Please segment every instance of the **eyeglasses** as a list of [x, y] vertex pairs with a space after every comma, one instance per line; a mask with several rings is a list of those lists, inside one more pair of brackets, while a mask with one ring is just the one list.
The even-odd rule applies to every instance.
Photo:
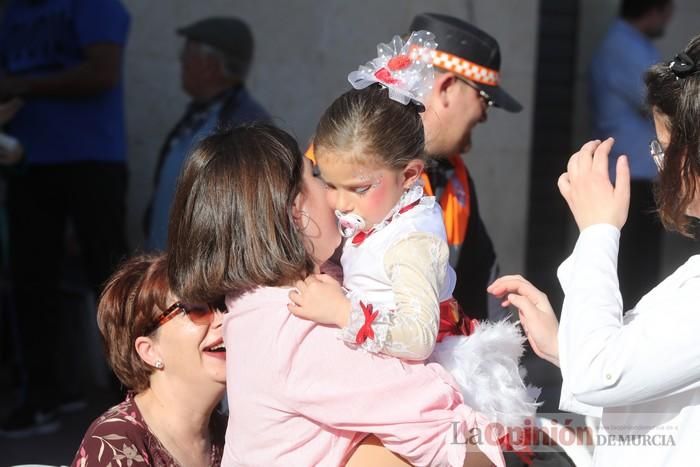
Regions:
[[472, 82], [459, 76], [460, 75], [455, 75], [458, 79], [472, 88], [477, 92], [479, 96], [485, 103], [487, 107], [492, 107], [495, 105], [495, 101], [491, 98], [489, 94], [484, 91]]
[[656, 165], [658, 170], [661, 171], [663, 167], [665, 152], [662, 146], [658, 140], [654, 138], [650, 141], [649, 146], [650, 152], [653, 159]]
[[214, 319], [215, 312], [226, 313], [227, 310], [224, 303], [216, 304], [209, 304], [204, 306], [192, 305], [188, 305], [178, 301], [173, 304], [157, 319], [152, 327], [147, 334], [151, 334], [160, 327], [178, 315], [174, 310], [179, 310], [187, 316], [191, 322], [197, 325], [210, 325]]

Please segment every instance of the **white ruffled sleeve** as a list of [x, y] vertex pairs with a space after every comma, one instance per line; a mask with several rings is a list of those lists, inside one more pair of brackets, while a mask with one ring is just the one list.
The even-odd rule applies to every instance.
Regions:
[[[441, 286], [445, 278], [449, 256], [448, 248], [444, 240], [431, 234], [421, 233], [412, 233], [397, 242], [385, 253], [384, 266], [392, 286], [395, 305], [395, 309], [385, 309], [364, 301], [358, 292], [351, 292], [349, 296], [352, 304], [352, 310], [349, 325], [342, 330], [343, 339], [373, 353], [381, 353], [408, 360], [425, 360], [430, 356], [436, 343], [439, 321], [439, 297]], [[372, 338], [365, 338], [367, 330], [366, 320], [369, 315]]]

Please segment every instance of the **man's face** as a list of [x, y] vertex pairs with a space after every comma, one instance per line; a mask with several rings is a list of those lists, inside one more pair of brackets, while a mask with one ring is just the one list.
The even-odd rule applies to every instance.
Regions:
[[187, 39], [180, 53], [181, 69], [181, 81], [182, 89], [191, 97], [196, 100], [200, 96], [202, 85], [208, 82], [207, 71], [209, 68], [208, 57], [201, 52], [199, 44]]
[[652, 10], [649, 14], [650, 18], [649, 24], [645, 32], [648, 37], [652, 39], [656, 39], [662, 37], [665, 33], [665, 29], [672, 16], [674, 7], [673, 2], [668, 2], [666, 5]]
[[[442, 89], [435, 89], [427, 103], [426, 110], [423, 114], [423, 122], [426, 133], [426, 145], [427, 153], [432, 157], [449, 157], [454, 155], [468, 152], [472, 146], [471, 137], [472, 131], [477, 124], [487, 121], [488, 102], [480, 94], [478, 90], [453, 74], [440, 75], [436, 80], [436, 86], [442, 86]], [[445, 79], [449, 79], [449, 83], [442, 84]]]

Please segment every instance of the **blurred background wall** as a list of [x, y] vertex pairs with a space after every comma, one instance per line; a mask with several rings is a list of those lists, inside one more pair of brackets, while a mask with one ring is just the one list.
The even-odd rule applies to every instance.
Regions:
[[182, 41], [175, 34], [176, 28], [206, 16], [233, 15], [243, 18], [250, 24], [256, 39], [255, 60], [248, 82], [251, 91], [276, 119], [277, 123], [294, 134], [302, 147], [308, 141], [323, 110], [349, 86], [346, 80], [347, 73], [374, 56], [376, 44], [406, 31], [414, 14], [426, 11], [445, 13], [466, 19], [492, 34], [500, 42], [503, 58], [502, 83], [525, 107], [521, 114], [510, 114], [494, 108], [489, 113], [489, 122], [477, 128], [474, 135], [475, 144], [467, 159], [477, 186], [482, 215], [489, 228], [504, 271], [519, 271], [523, 268], [533, 92], [534, 88], [538, 1], [488, 0], [387, 0], [377, 1], [361, 0], [295, 1], [170, 0], [166, 3], [124, 0], [132, 15], [132, 29], [126, 53], [125, 83], [129, 139], [130, 187], [129, 200], [129, 235], [132, 246], [137, 247], [141, 244], [141, 217], [152, 188], [153, 169], [158, 151], [167, 132], [185, 110], [186, 98], [180, 89], [178, 54]]
[[[574, 132], [572, 146], [578, 147], [589, 138], [590, 126], [590, 111], [587, 99], [586, 84], [586, 74], [591, 57], [597, 44], [602, 38], [617, 13], [619, 0], [586, 0], [579, 2], [578, 52], [576, 56], [575, 95], [575, 110], [572, 115]], [[700, 33], [700, 3], [696, 0], [674, 0], [675, 10], [665, 34], [656, 44], [663, 58], [670, 59], [682, 49], [692, 37]], [[698, 244], [688, 240], [677, 234], [666, 233], [664, 241], [664, 258], [659, 277], [664, 277], [677, 268], [693, 251], [697, 253]]]
[[[176, 28], [206, 16], [235, 14], [249, 22], [256, 37], [255, 61], [249, 79], [249, 88], [275, 118], [277, 123], [294, 134], [303, 147], [309, 139], [319, 117], [327, 105], [348, 87], [346, 74], [372, 56], [377, 42], [389, 40], [394, 34], [405, 32], [413, 16], [422, 11], [440, 12], [464, 18], [492, 34], [501, 44], [503, 85], [525, 106], [521, 114], [510, 114], [493, 108], [489, 113], [489, 123], [476, 127], [473, 148], [466, 159], [477, 186], [481, 212], [495, 244], [503, 272], [523, 272], [525, 265], [531, 157], [536, 157], [538, 148], [532, 147], [541, 1], [489, 0], [383, 0], [377, 3], [366, 0], [293, 1], [171, 0], [167, 3], [124, 0], [132, 15], [132, 30], [126, 54], [125, 73], [131, 178], [129, 198], [129, 238], [133, 248], [141, 246], [141, 217], [152, 188], [153, 169], [158, 151], [167, 132], [184, 111], [187, 100], [180, 88], [178, 54], [183, 42], [175, 33]], [[576, 9], [575, 54], [573, 58], [573, 111], [570, 116], [572, 132], [569, 147], [561, 155], [559, 170], [563, 170], [568, 155], [588, 139], [590, 127], [585, 78], [592, 51], [617, 13], [618, 0], [587, 0], [580, 1], [550, 2], [557, 5], [570, 4]], [[695, 0], [675, 0], [676, 10], [665, 37], [656, 43], [664, 57], [672, 57], [700, 27], [700, 3]], [[683, 257], [692, 245], [675, 235], [668, 235], [666, 243], [665, 272], [677, 265], [676, 258]], [[569, 243], [574, 232], [569, 228]]]
[[[619, 0], [338, 0], [317, 1], [307, 0], [179, 0], [157, 1], [123, 0], [133, 17], [130, 39], [126, 52], [125, 79], [130, 171], [129, 210], [129, 237], [132, 248], [140, 249], [142, 213], [151, 194], [154, 165], [166, 134], [183, 113], [188, 100], [180, 88], [178, 53], [184, 42], [176, 36], [175, 29], [207, 16], [232, 15], [245, 19], [255, 32], [257, 48], [248, 86], [256, 98], [271, 112], [279, 125], [295, 134], [302, 148], [307, 143], [324, 108], [347, 88], [346, 74], [373, 56], [376, 44], [406, 31], [413, 15], [426, 11], [445, 13], [466, 19], [492, 34], [502, 46], [502, 85], [525, 106], [522, 113], [514, 115], [492, 108], [488, 123], [476, 127], [473, 147], [466, 159], [477, 186], [481, 214], [490, 232], [504, 273], [526, 273], [555, 299], [559, 289], [554, 272], [576, 235], [556, 188], [556, 176], [563, 171], [569, 155], [588, 139], [590, 126], [585, 77], [592, 52], [617, 13]], [[69, 459], [91, 416], [86, 414], [58, 436], [42, 441], [42, 453], [37, 453], [34, 441], [0, 444], [4, 461], [13, 451], [19, 460]], [[657, 43], [663, 57], [672, 57], [694, 35], [700, 33], [700, 3], [696, 0], [675, 0], [675, 13], [664, 38]], [[527, 359], [532, 382], [544, 388], [545, 411], [556, 410], [559, 372], [539, 359]], [[91, 367], [102, 367], [91, 297], [79, 297], [90, 336], [78, 352], [92, 358]], [[666, 236], [664, 276], [699, 246], [674, 235]], [[105, 407], [96, 407], [95, 415]]]

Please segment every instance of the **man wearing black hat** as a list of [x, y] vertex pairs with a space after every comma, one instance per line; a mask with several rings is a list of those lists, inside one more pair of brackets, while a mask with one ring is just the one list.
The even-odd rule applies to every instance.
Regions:
[[437, 50], [432, 56], [437, 73], [432, 92], [426, 102], [426, 111], [422, 114], [426, 135], [426, 151], [436, 162], [436, 166], [429, 169], [424, 179], [426, 193], [435, 195], [443, 208], [448, 240], [451, 250], [451, 263], [457, 273], [457, 283], [453, 294], [467, 314], [473, 318], [484, 319], [489, 318], [486, 287], [497, 275], [497, 265], [493, 244], [479, 215], [474, 184], [462, 159], [462, 154], [468, 152], [471, 146], [471, 132], [476, 125], [486, 121], [488, 107], [498, 107], [510, 112], [519, 112], [523, 107], [500, 86], [500, 52], [498, 43], [493, 37], [472, 25], [456, 18], [439, 14], [426, 13], [415, 16], [411, 24], [411, 31], [428, 30], [436, 34]]
[[247, 24], [238, 18], [228, 17], [214, 17], [198, 21], [177, 31], [186, 40], [181, 55], [181, 77], [183, 89], [192, 99], [185, 113], [168, 135], [161, 149], [155, 172], [155, 189], [145, 216], [146, 248], [154, 250], [164, 250], [167, 238], [168, 216], [177, 178], [187, 155], [195, 144], [218, 127], [232, 126], [251, 121], [268, 120], [269, 116], [259, 103], [247, 92], [244, 82], [252, 60], [253, 50], [253, 36]]

